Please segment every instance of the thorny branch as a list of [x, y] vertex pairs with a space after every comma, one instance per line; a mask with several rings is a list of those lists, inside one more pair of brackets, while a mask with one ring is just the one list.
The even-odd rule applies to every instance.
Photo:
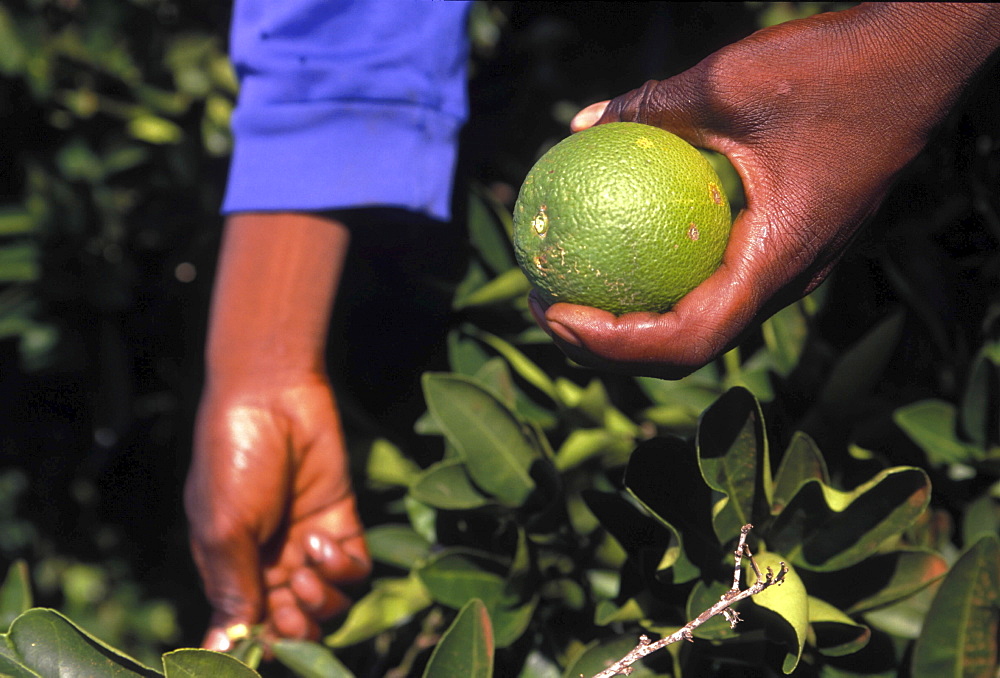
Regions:
[[[693, 641], [692, 631], [716, 615], [723, 614], [732, 628], [741, 620], [739, 614], [730, 606], [744, 599], [752, 596], [775, 584], [781, 584], [788, 569], [783, 561], [776, 576], [768, 566], [766, 575], [762, 574], [746, 542], [747, 536], [753, 525], [747, 524], [742, 527], [739, 541], [734, 553], [735, 561], [733, 583], [731, 589], [721, 596], [720, 600], [676, 632], [653, 643], [645, 634], [640, 636], [638, 645], [622, 658], [592, 678], [611, 678], [617, 675], [629, 676], [632, 672], [632, 664], [644, 657], [668, 645], [683, 639]], [[740, 592], [741, 565], [743, 557], [748, 558], [758, 581], [754, 585]]]

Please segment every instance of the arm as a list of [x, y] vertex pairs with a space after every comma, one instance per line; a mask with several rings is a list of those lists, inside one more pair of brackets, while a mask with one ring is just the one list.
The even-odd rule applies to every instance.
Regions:
[[918, 154], [974, 76], [1000, 45], [1000, 6], [927, 3], [871, 4], [771, 27], [720, 50], [686, 72], [664, 81], [651, 81], [624, 96], [583, 109], [573, 121], [574, 132], [596, 123], [625, 120], [662, 126], [696, 145], [727, 154], [742, 178], [748, 206], [736, 219], [721, 268], [666, 314], [629, 314], [618, 318], [592, 308], [562, 304], [547, 307], [532, 298], [534, 316], [569, 356], [582, 363], [620, 372], [678, 378], [700, 367], [737, 343], [747, 330], [819, 285], [829, 273], [859, 228], [876, 210], [899, 172]]
[[264, 622], [269, 634], [287, 637], [316, 637], [319, 621], [345, 609], [349, 601], [337, 586], [363, 579], [371, 568], [350, 485], [343, 439], [323, 359], [329, 315], [350, 237], [346, 228], [336, 221], [306, 214], [265, 213], [232, 215], [228, 220], [212, 304], [206, 360], [206, 382], [196, 425], [193, 460], [186, 487], [185, 504], [191, 526], [192, 550], [214, 612], [204, 646], [225, 651], [232, 643], [230, 628]]

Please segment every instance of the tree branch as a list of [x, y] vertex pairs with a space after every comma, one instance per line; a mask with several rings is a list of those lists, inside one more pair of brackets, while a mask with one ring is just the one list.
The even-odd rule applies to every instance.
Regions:
[[[780, 563], [780, 570], [776, 576], [768, 566], [766, 574], [762, 574], [746, 542], [747, 536], [753, 525], [747, 524], [742, 527], [739, 542], [734, 553], [735, 559], [733, 583], [731, 589], [721, 596], [720, 600], [676, 632], [652, 643], [646, 635], [640, 636], [638, 645], [622, 658], [592, 678], [611, 678], [617, 675], [629, 676], [632, 672], [632, 664], [644, 657], [668, 645], [683, 639], [694, 641], [692, 631], [716, 615], [723, 614], [732, 628], [741, 620], [739, 615], [731, 606], [744, 599], [752, 596], [775, 584], [781, 584], [788, 569], [784, 562]], [[752, 586], [742, 591], [739, 590], [742, 560], [744, 557], [748, 558], [758, 581]]]

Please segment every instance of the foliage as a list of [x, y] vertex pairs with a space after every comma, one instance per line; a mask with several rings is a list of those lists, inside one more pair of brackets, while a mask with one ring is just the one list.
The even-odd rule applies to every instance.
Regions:
[[[664, 77], [756, 27], [822, 8], [809, 3], [630, 5], [636, 17], [598, 5], [589, 19], [567, 5], [483, 3], [474, 10], [473, 144], [478, 150], [465, 213], [473, 248], [467, 274], [455, 290], [446, 368], [425, 373], [419, 436], [357, 436], [360, 496], [377, 571], [368, 589], [319, 644], [284, 640], [270, 647], [276, 661], [264, 663], [255, 638], [239, 647], [236, 659], [196, 650], [163, 651], [196, 640], [205, 616], [177, 526], [176, 503], [157, 513], [149, 494], [178, 495], [189, 419], [175, 403], [196, 393], [197, 373], [183, 378], [179, 363], [200, 349], [200, 335], [174, 332], [193, 320], [176, 308], [201, 302], [181, 280], [213, 257], [211, 237], [233, 85], [223, 54], [222, 20], [195, 5], [155, 1], [71, 3], [25, 0], [0, 7], [0, 72], [21, 140], [0, 215], [0, 335], [6, 337], [0, 385], [16, 404], [8, 416], [42, 417], [22, 436], [3, 426], [3, 449], [15, 466], [0, 475], [0, 553], [15, 563], [0, 590], [0, 674], [45, 675], [58, 646], [64, 667], [116, 674], [363, 676], [590, 676], [633, 647], [640, 633], [668, 634], [705, 609], [730, 585], [733, 542], [742, 523], [752, 522], [751, 546], [762, 564], [789, 563], [789, 580], [740, 606], [743, 622], [732, 630], [719, 618], [700, 627], [693, 642], [674, 645], [638, 666], [632, 675], [990, 676], [998, 660], [1000, 493], [1000, 218], [1000, 135], [995, 88], [978, 88], [918, 160], [829, 283], [771, 318], [738, 348], [683, 380], [671, 382], [594, 373], [566, 361], [531, 321], [509, 243], [512, 190], [540, 152], [563, 134], [567, 113], [653, 77]], [[85, 411], [72, 427], [52, 415], [61, 408]], [[714, 159], [732, 195], [739, 181], [722, 160]], [[142, 516], [126, 511], [131, 496]]]

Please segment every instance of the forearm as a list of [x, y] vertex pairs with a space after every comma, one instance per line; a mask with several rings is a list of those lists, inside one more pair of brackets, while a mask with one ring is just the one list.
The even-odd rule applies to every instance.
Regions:
[[250, 376], [261, 372], [275, 379], [284, 374], [320, 373], [324, 367], [323, 358], [330, 312], [349, 242], [349, 231], [337, 221], [309, 213], [245, 213], [228, 217], [213, 295], [206, 355], [206, 366], [209, 379]]

